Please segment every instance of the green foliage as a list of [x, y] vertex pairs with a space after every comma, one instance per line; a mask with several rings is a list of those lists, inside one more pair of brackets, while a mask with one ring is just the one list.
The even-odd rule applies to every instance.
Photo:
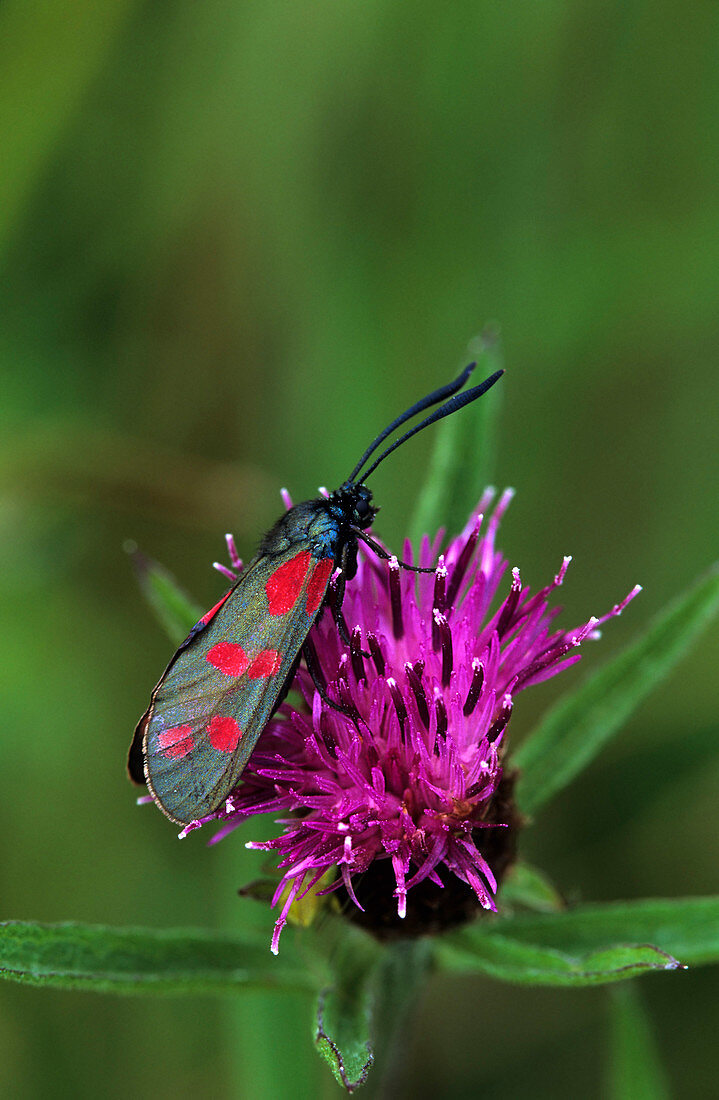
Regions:
[[179, 645], [202, 615], [203, 611], [182, 589], [170, 572], [158, 563], [147, 557], [136, 548], [130, 547], [130, 553], [141, 590], [160, 625], [174, 644]]
[[510, 870], [501, 887], [501, 908], [504, 913], [506, 907], [519, 906], [537, 912], [557, 912], [564, 908], [564, 902], [555, 887], [542, 872], [523, 861], [518, 861]]
[[6, 922], [0, 926], [0, 976], [8, 980], [40, 986], [114, 993], [191, 995], [234, 992], [244, 989], [270, 988], [278, 991], [311, 988], [314, 983], [296, 956], [277, 961], [269, 954], [266, 942], [249, 942], [242, 937], [181, 930], [118, 929], [72, 923], [51, 926], [25, 922]]
[[683, 898], [581, 906], [563, 913], [543, 916], [517, 916], [501, 920], [478, 921], [443, 938], [438, 951], [440, 961], [455, 970], [473, 969], [504, 980], [533, 984], [560, 985], [588, 985], [626, 979], [650, 970], [662, 970], [719, 961], [719, 898]]
[[610, 1001], [610, 1060], [606, 1095], [612, 1100], [669, 1100], [671, 1095], [656, 1042], [636, 985], [632, 984], [613, 989]]
[[321, 991], [317, 1005], [315, 1043], [318, 1051], [330, 1067], [337, 1081], [351, 1092], [364, 1083], [374, 1060], [371, 1026], [375, 992], [376, 972], [381, 950], [367, 937], [356, 933], [350, 928], [337, 945], [332, 958], [333, 977], [331, 985]]
[[[168, 652], [136, 596], [119, 548], [128, 537], [171, 566], [206, 608], [221, 594], [207, 567], [232, 528], [247, 555], [277, 512], [276, 487], [286, 482], [298, 499], [342, 478], [379, 425], [449, 374], [468, 334], [495, 316], [505, 332], [508, 375], [474, 410], [481, 417], [503, 402], [501, 462], [486, 467], [486, 424], [456, 491], [486, 475], [519, 491], [502, 533], [502, 550], [539, 582], [566, 548], [578, 564], [566, 614], [574, 617], [600, 596], [610, 602], [637, 575], [647, 592], [590, 657], [604, 662], [619, 635], [689, 582], [716, 555], [716, 273], [719, 260], [718, 110], [715, 6], [677, 4], [497, 5], [461, 0], [438, 17], [436, 5], [356, 4], [227, 0], [171, 4], [7, 0], [0, 12], [0, 120], [4, 155], [0, 193], [0, 358], [3, 473], [0, 486], [0, 626], [3, 636], [3, 909], [53, 923], [75, 915], [102, 925], [246, 927], [249, 906], [235, 891], [258, 874], [257, 858], [237, 842], [206, 851], [200, 835], [182, 843], [151, 808], [139, 810], [123, 777], [126, 742]], [[3, 1084], [12, 1096], [95, 1095], [182, 1096], [212, 1087], [220, 1095], [278, 1096], [278, 1058], [295, 1049], [289, 1035], [295, 1003], [255, 992], [239, 1027], [226, 1021], [242, 999], [200, 1000], [90, 998], [5, 985]], [[631, 756], [637, 791], [622, 756], [612, 777], [592, 769], [602, 790], [587, 824], [586, 806], [568, 790], [532, 837], [532, 860], [574, 878], [578, 859], [586, 895], [614, 894], [715, 891], [716, 783], [716, 634], [708, 633], [680, 674], [633, 716]], [[518, 1095], [584, 1095], [596, 1090], [597, 1003], [570, 1035], [577, 1059], [547, 1057], [534, 1002], [517, 990], [508, 1031], [464, 1061], [418, 1036], [401, 1085], [422, 1100], [438, 1079], [448, 1096], [474, 1096], [491, 1077], [499, 1095], [510, 1061]], [[700, 1093], [714, 1072], [714, 992], [689, 972], [662, 998], [645, 989], [689, 1094]], [[404, 536], [434, 444], [428, 433], [377, 471], [378, 532], [394, 545]], [[476, 1034], [491, 1035], [496, 1014], [489, 983], [457, 982], [450, 1004], [426, 1006], [430, 1038], [444, 1013], [453, 1035], [469, 1017]], [[510, 905], [541, 907], [543, 890], [520, 879]], [[290, 1054], [293, 1094], [318, 1094]], [[312, 1057], [308, 1004], [297, 1029]], [[561, 748], [575, 769], [588, 762], [568, 741]], [[552, 686], [525, 695], [528, 715]], [[596, 859], [596, 835], [619, 845]]]
[[[683, 898], [581, 906], [564, 912], [537, 916], [523, 915], [481, 919], [437, 940], [437, 961], [452, 970], [481, 971], [505, 980], [533, 984], [587, 985], [624, 979], [644, 971], [719, 962], [719, 898]], [[316, 988], [319, 978], [289, 949], [278, 964], [259, 940], [217, 933], [170, 930], [115, 929], [71, 923], [52, 926], [19, 921], [0, 925], [0, 968], [5, 979], [43, 985], [129, 993], [191, 993], [259, 987]], [[340, 923], [328, 946], [322, 929], [314, 947], [335, 976], [322, 994], [318, 1014], [318, 1044], [327, 1058], [327, 1043], [335, 1055], [341, 1050], [345, 1074], [353, 1078], [367, 1061], [364, 1039], [361, 1049], [350, 1046], [357, 1032], [366, 1032], [379, 995], [385, 1003], [378, 1013], [396, 1021], [403, 1015], [403, 1003], [413, 997], [429, 965], [433, 941], [402, 942], [385, 950], [351, 926]]]

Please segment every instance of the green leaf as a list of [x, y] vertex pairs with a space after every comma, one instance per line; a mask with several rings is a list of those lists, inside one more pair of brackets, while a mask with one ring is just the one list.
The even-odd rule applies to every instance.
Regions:
[[[492, 480], [499, 408], [501, 404], [501, 382], [473, 404], [456, 415], [449, 416], [436, 426], [434, 448], [410, 528], [411, 539], [418, 546], [423, 534], [432, 534], [444, 525], [451, 535], [461, 530], [486, 487]], [[476, 375], [482, 379], [502, 367], [502, 353], [498, 333], [488, 329], [469, 344], [468, 352], [477, 362]]]
[[445, 946], [440, 951], [440, 958], [446, 969], [467, 973], [475, 971], [500, 980], [531, 985], [554, 986], [580, 986], [597, 985], [634, 977], [648, 970], [676, 969], [679, 963], [650, 945], [624, 946], [620, 945], [602, 950], [578, 953], [521, 942], [497, 929], [491, 934], [463, 938]]
[[719, 897], [700, 898], [656, 899], [580, 907], [551, 916], [520, 915], [504, 919], [482, 919], [437, 941], [440, 961], [451, 970], [479, 971], [503, 980], [540, 985], [590, 985], [631, 977], [650, 970], [719, 961]]
[[334, 982], [320, 994], [317, 1015], [316, 1044], [319, 1052], [329, 1065], [337, 1081], [350, 1093], [365, 1082], [372, 1066], [378, 1061], [385, 1074], [393, 1069], [393, 1060], [402, 1049], [401, 1035], [412, 1007], [424, 987], [433, 959], [432, 940], [402, 940], [383, 947], [361, 930], [338, 920], [325, 921], [315, 943], [333, 972]]
[[610, 1057], [607, 1096], [613, 1100], [668, 1100], [670, 1093], [653, 1034], [635, 983], [615, 988], [611, 992], [610, 1045]]
[[[674, 725], [654, 726], [651, 741], [623, 747], [620, 767], [605, 760], [598, 760], [592, 772], [591, 788], [584, 791], [581, 805], [574, 804], [572, 811], [573, 828], [581, 839], [582, 851], [591, 846], [617, 843], [618, 835], [631, 829], [634, 823], [642, 821], [647, 814], [671, 802], [685, 783], [698, 781], [703, 769], [716, 767], [719, 751], [716, 721], [703, 727], [685, 731], [681, 741], [681, 751], [677, 753], [677, 731]], [[605, 814], [606, 806], [622, 806], [621, 815]]]
[[204, 612], [181, 588], [171, 573], [154, 560], [145, 556], [133, 543], [129, 543], [126, 548], [131, 557], [142, 592], [160, 624], [174, 644], [179, 645]]
[[371, 1032], [375, 974], [381, 955], [381, 948], [366, 935], [349, 927], [337, 930], [344, 934], [331, 938], [332, 946], [329, 961], [334, 974], [334, 982], [321, 992], [318, 1002], [315, 1041], [318, 1051], [330, 1067], [337, 1081], [349, 1092], [353, 1092], [364, 1083], [375, 1058]]
[[250, 988], [297, 989], [316, 988], [316, 984], [303, 966], [289, 958], [274, 959], [266, 942], [249, 942], [238, 937], [194, 931], [175, 930], [125, 929], [77, 924], [44, 925], [30, 922], [8, 922], [0, 924], [0, 977], [16, 982], [60, 988], [131, 994], [186, 994], [234, 992]]
[[521, 770], [516, 792], [518, 803], [524, 813], [532, 814], [552, 796], [568, 783], [591, 761], [655, 686], [668, 674], [719, 609], [719, 571], [716, 567], [667, 608], [650, 626], [648, 632], [572, 693], [562, 698], [547, 714], [536, 729], [513, 755], [512, 762]]
[[501, 902], [503, 907], [516, 905], [543, 913], [562, 911], [565, 906], [564, 900], [551, 882], [541, 871], [521, 861], [514, 865], [501, 886]]

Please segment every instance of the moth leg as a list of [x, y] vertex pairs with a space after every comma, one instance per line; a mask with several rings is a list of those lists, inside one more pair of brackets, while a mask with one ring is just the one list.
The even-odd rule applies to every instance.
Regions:
[[350, 542], [345, 543], [343, 550], [341, 567], [344, 575], [349, 580], [353, 579], [357, 571], [358, 545], [355, 539]]
[[[372, 549], [375, 554], [382, 560], [390, 560], [393, 555], [389, 553], [375, 540], [366, 534], [362, 529], [352, 526], [350, 529], [356, 537]], [[419, 573], [433, 573], [437, 570], [435, 566], [429, 567], [420, 567], [398, 560], [398, 565], [408, 571]]]
[[[352, 643], [348, 626], [342, 610], [342, 607], [347, 579], [351, 579], [354, 573], [347, 571], [353, 567], [356, 571], [357, 545], [352, 548], [343, 550], [343, 561], [340, 567], [339, 575], [331, 580], [328, 595], [328, 602], [336, 625], [341, 638], [345, 645], [350, 647]], [[371, 659], [371, 654], [360, 649], [360, 654], [367, 659]]]
[[339, 573], [331, 579], [328, 595], [328, 601], [332, 615], [341, 638], [345, 645], [350, 646], [350, 633], [342, 609], [346, 583], [346, 575], [344, 567], [340, 567]]
[[308, 672], [319, 695], [326, 704], [351, 719], [358, 729], [360, 717], [355, 708], [332, 700], [327, 693], [327, 686], [313, 643], [307, 638], [303, 646], [302, 651]]

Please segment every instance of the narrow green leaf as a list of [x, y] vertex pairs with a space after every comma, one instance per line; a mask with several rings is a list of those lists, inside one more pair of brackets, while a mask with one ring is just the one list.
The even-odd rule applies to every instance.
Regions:
[[183, 591], [171, 573], [161, 565], [138, 550], [134, 543], [128, 543], [126, 548], [131, 557], [142, 592], [161, 626], [175, 645], [180, 644], [203, 613], [202, 609]]
[[583, 986], [604, 984], [637, 976], [649, 970], [675, 969], [680, 964], [650, 945], [617, 946], [603, 950], [574, 953], [544, 946], [520, 942], [497, 929], [491, 934], [473, 938], [470, 951], [468, 942], [448, 944], [440, 948], [440, 958], [445, 968], [466, 973], [475, 971], [500, 980], [522, 984], [549, 986]]
[[[716, 720], [702, 727], [685, 731], [681, 742], [681, 751], [677, 752], [676, 727], [672, 724], [654, 728], [651, 742], [638, 743], [622, 750], [622, 768], [599, 761], [592, 774], [591, 790], [586, 790], [581, 806], [573, 805], [573, 822], [584, 849], [589, 845], [614, 844], [618, 832], [630, 830], [636, 822], [642, 821], [653, 810], [672, 801], [684, 784], [695, 781], [704, 769], [715, 768], [719, 757], [719, 739]], [[606, 815], [604, 811], [608, 805], [622, 806], [622, 815]]]
[[650, 969], [673, 969], [681, 965], [719, 962], [719, 897], [655, 899], [580, 907], [550, 916], [520, 915], [503, 919], [482, 919], [438, 940], [439, 960], [451, 969], [480, 971], [505, 980], [540, 985], [588, 985], [630, 977]]
[[609, 1076], [607, 1094], [610, 1100], [668, 1100], [670, 1093], [655, 1040], [635, 982], [611, 990], [610, 1045]]
[[563, 911], [565, 904], [563, 899], [551, 882], [542, 872], [526, 863], [519, 861], [511, 870], [503, 882], [501, 888], [501, 906], [519, 906], [543, 913]]
[[[436, 426], [434, 448], [410, 528], [411, 537], [417, 546], [423, 534], [432, 534], [443, 525], [452, 534], [461, 530], [485, 488], [492, 480], [497, 431], [498, 415], [501, 405], [502, 380], [477, 401], [456, 415], [449, 416]], [[476, 377], [480, 380], [502, 367], [502, 352], [498, 333], [488, 329], [469, 344], [468, 355], [477, 360]]]
[[511, 762], [521, 770], [516, 797], [523, 812], [532, 814], [588, 764], [657, 684], [668, 674], [719, 609], [719, 571], [716, 567], [668, 607], [653, 623], [645, 635], [631, 645], [571, 694], [562, 698], [547, 714], [536, 729], [519, 748]]
[[300, 989], [316, 988], [316, 984], [303, 966], [288, 957], [275, 960], [266, 942], [252, 942], [222, 934], [177, 930], [125, 929], [77, 924], [44, 925], [30, 922], [8, 922], [0, 924], [0, 977], [16, 982], [67, 989], [133, 994], [186, 994], [236, 992], [249, 988]]
[[353, 1092], [365, 1082], [375, 1057], [371, 1033], [375, 975], [381, 955], [380, 947], [367, 936], [354, 929], [346, 928], [344, 935], [335, 939], [329, 961], [334, 973], [334, 980], [331, 986], [322, 991], [318, 1000], [315, 1042], [318, 1051], [330, 1067], [337, 1081], [349, 1092]]

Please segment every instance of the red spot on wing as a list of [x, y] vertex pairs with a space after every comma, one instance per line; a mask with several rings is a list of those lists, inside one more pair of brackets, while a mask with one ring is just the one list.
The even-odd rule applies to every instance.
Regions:
[[235, 719], [229, 716], [214, 716], [207, 727], [208, 736], [212, 747], [218, 751], [230, 754], [234, 752], [242, 735], [242, 731]]
[[181, 758], [188, 754], [194, 747], [194, 739], [191, 726], [183, 725], [160, 732], [157, 736], [157, 742], [162, 755], [168, 758]]
[[221, 600], [202, 616], [198, 622], [207, 625], [224, 604], [231, 594], [231, 590], [223, 596]]
[[264, 649], [259, 652], [248, 669], [248, 677], [252, 679], [267, 678], [274, 676], [281, 668], [283, 659], [282, 654], [276, 650], [272, 649]]
[[307, 599], [306, 606], [307, 612], [310, 617], [314, 615], [323, 599], [327, 584], [333, 568], [333, 558], [324, 558], [319, 561], [314, 570], [307, 589]]
[[295, 606], [307, 574], [311, 558], [310, 552], [305, 550], [300, 552], [275, 570], [266, 582], [265, 587], [268, 600], [268, 610], [270, 615], [277, 616], [286, 614]]
[[249, 662], [248, 658], [242, 646], [236, 643], [224, 641], [212, 647], [206, 655], [206, 660], [224, 674], [228, 676], [240, 676], [245, 670]]

